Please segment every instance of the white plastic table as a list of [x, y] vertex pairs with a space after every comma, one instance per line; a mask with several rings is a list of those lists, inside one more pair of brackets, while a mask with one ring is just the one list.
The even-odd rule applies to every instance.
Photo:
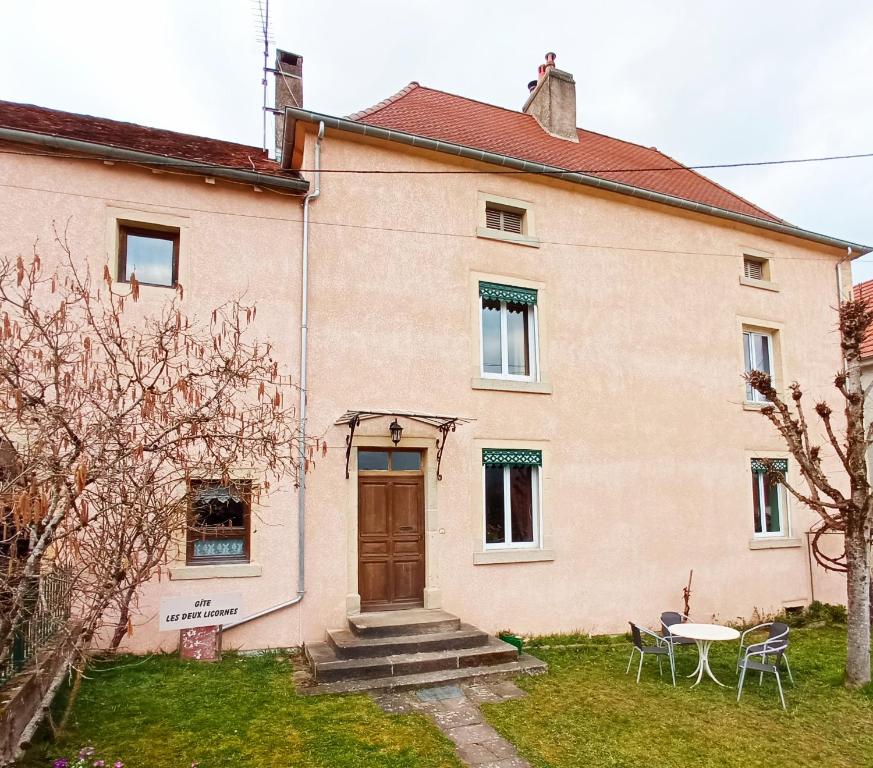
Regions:
[[692, 689], [701, 682], [704, 672], [716, 683], [723, 687], [727, 687], [716, 678], [711, 669], [708, 658], [709, 649], [713, 642], [737, 640], [740, 636], [740, 632], [730, 627], [714, 624], [686, 623], [680, 623], [669, 626], [669, 631], [676, 636], [694, 640], [698, 648], [699, 654], [698, 667], [687, 677], [698, 677], [692, 685]]

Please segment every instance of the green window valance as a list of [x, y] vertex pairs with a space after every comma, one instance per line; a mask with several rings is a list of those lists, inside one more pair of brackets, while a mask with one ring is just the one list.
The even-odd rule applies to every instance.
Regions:
[[529, 305], [535, 305], [537, 302], [537, 292], [535, 289], [523, 288], [488, 282], [480, 281], [479, 286], [479, 293], [482, 298], [493, 300]]
[[482, 457], [483, 465], [490, 466], [542, 466], [542, 451], [538, 450], [524, 449], [486, 449], [482, 450]]
[[768, 471], [768, 463], [773, 470], [786, 474], [788, 470], [788, 463], [787, 459], [762, 459], [756, 458], [751, 460], [751, 467], [753, 472], [758, 473], [762, 473]]

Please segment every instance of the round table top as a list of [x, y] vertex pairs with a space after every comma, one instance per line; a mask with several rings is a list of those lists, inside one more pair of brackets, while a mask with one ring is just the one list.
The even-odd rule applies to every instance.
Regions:
[[730, 627], [715, 624], [689, 623], [672, 624], [669, 628], [671, 633], [678, 636], [695, 640], [712, 641], [726, 641], [740, 638], [740, 632]]

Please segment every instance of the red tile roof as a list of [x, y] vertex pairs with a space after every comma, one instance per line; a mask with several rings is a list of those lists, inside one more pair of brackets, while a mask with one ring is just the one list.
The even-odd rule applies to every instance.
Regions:
[[[545, 131], [532, 116], [422, 86], [413, 82], [393, 96], [368, 109], [351, 115], [349, 119], [375, 126], [409, 133], [587, 174], [774, 222], [780, 219], [656, 150], [582, 129], [577, 129], [579, 143], [554, 137]], [[635, 169], [675, 169], [668, 172]]]
[[[854, 286], [854, 297], [856, 301], [863, 301], [873, 308], [873, 280], [869, 280]], [[867, 331], [865, 338], [861, 346], [861, 356], [866, 359], [873, 356], [873, 325]]]
[[92, 116], [60, 111], [32, 105], [0, 101], [0, 127], [78, 140], [159, 155], [170, 158], [285, 177], [297, 175], [282, 170], [280, 165], [269, 158], [261, 148]]

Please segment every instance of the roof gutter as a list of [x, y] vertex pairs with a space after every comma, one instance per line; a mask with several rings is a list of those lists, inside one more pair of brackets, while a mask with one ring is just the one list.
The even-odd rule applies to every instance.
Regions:
[[106, 158], [139, 163], [212, 177], [295, 193], [305, 193], [310, 185], [306, 180], [299, 178], [284, 178], [267, 174], [197, 161], [189, 161], [158, 154], [121, 148], [103, 144], [9, 128], [0, 127], [0, 139], [24, 144], [41, 146], [53, 149], [85, 153]]
[[[299, 108], [286, 107], [286, 126], [289, 120], [299, 120], [313, 124], [323, 123], [327, 127], [369, 137], [391, 141], [529, 173], [542, 175], [636, 198], [667, 205], [696, 213], [707, 215], [844, 250], [850, 247], [855, 258], [873, 251], [873, 246], [867, 246], [824, 235], [787, 224], [759, 218], [618, 182], [553, 166], [518, 159], [513, 157], [408, 133], [374, 126], [344, 118], [335, 117]], [[286, 151], [282, 156], [291, 156]]]

